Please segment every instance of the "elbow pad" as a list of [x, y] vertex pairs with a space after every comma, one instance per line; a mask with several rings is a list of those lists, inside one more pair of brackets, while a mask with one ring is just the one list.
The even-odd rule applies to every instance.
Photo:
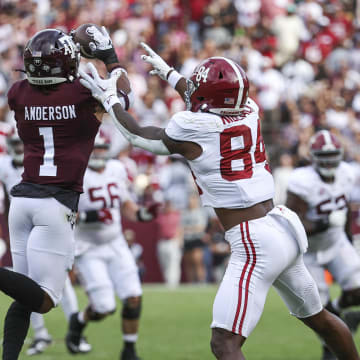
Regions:
[[162, 140], [147, 139], [131, 133], [123, 126], [120, 123], [117, 119], [112, 108], [108, 111], [115, 125], [129, 142], [134, 146], [139, 147], [146, 150], [159, 155], [169, 155], [171, 154], [166, 146]]

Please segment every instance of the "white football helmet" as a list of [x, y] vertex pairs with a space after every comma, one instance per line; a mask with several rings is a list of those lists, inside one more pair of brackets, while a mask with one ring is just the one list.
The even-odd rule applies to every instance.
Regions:
[[95, 138], [93, 151], [92, 152], [89, 159], [89, 163], [88, 164], [91, 169], [95, 170], [99, 170], [105, 167], [106, 163], [108, 159], [108, 152], [110, 145], [108, 139], [100, 132], [99, 131]]

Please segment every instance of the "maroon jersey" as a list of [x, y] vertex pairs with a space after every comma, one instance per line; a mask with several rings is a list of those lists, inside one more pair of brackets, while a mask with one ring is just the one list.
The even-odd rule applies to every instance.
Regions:
[[78, 192], [82, 192], [83, 177], [100, 123], [95, 116], [96, 101], [92, 96], [89, 90], [82, 86], [77, 78], [76, 82], [59, 84], [53, 91], [44, 92], [29, 84], [27, 80], [18, 81], [10, 89], [8, 95], [8, 102], [10, 107], [15, 113], [15, 118], [19, 135], [24, 144], [24, 171], [22, 175], [23, 182], [45, 185], [50, 184]]

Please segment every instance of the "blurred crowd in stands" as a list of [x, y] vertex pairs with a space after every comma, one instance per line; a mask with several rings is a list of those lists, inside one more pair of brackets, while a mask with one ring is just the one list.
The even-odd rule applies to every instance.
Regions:
[[[246, 71], [250, 81], [250, 96], [260, 105], [263, 133], [268, 156], [277, 184], [276, 203], [284, 202], [287, 174], [292, 168], [308, 161], [308, 142], [314, 131], [323, 128], [332, 130], [343, 142], [346, 161], [360, 162], [360, 15], [356, 0], [118, 0], [1, 0], [0, 5], [0, 152], [6, 152], [6, 137], [13, 125], [12, 115], [7, 109], [6, 91], [13, 82], [24, 77], [23, 73], [13, 69], [23, 69], [22, 52], [27, 41], [36, 31], [49, 27], [62, 29], [67, 32], [81, 24], [90, 22], [105, 26], [110, 33], [120, 61], [127, 70], [135, 98], [131, 111], [141, 124], [165, 126], [172, 114], [185, 108], [183, 102], [172, 88], [158, 78], [148, 75], [149, 67], [139, 58], [143, 52], [139, 45], [140, 40], [146, 42], [172, 66], [185, 76], [190, 76], [194, 68], [202, 59], [212, 56], [226, 56], [238, 62]], [[158, 256], [161, 267], [166, 267], [167, 254], [173, 254], [177, 268], [169, 270], [169, 284], [180, 280], [179, 266], [182, 258], [186, 280], [200, 282], [216, 280], [221, 276], [229, 250], [214, 214], [200, 208], [191, 176], [185, 163], [178, 157], [156, 157], [142, 150], [129, 148], [125, 140], [114, 128], [109, 119], [105, 119], [101, 130], [111, 141], [111, 156], [119, 159], [125, 163], [133, 190], [140, 201], [157, 200], [165, 203], [163, 214], [158, 220], [159, 232]], [[173, 239], [175, 251], [160, 244]], [[169, 229], [169, 220], [173, 226]]]

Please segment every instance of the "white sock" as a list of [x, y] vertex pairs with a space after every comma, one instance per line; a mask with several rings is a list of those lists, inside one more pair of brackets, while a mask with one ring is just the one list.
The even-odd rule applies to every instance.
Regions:
[[126, 342], [131, 342], [135, 343], [136, 342], [138, 338], [138, 334], [137, 333], [135, 334], [123, 334], [123, 340]]
[[81, 324], [85, 324], [84, 311], [81, 311], [78, 313], [78, 317], [77, 315], [78, 320]]
[[43, 316], [41, 314], [33, 312], [31, 315], [31, 325], [34, 331], [34, 337], [37, 338], [49, 338], [50, 336], [46, 327], [45, 328], [45, 324]]
[[62, 308], [67, 319], [68, 320], [69, 320], [71, 315], [74, 313], [79, 311], [77, 298], [76, 295], [75, 291], [71, 283], [69, 276], [67, 276], [64, 287], [63, 294], [62, 298], [60, 302]]

